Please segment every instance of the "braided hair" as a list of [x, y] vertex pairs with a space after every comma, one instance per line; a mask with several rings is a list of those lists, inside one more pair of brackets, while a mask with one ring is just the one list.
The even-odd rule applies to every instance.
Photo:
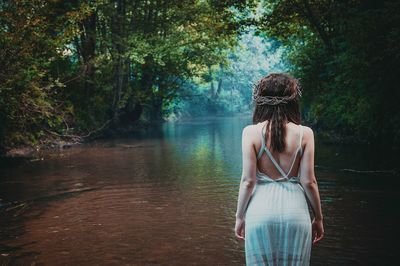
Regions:
[[299, 98], [301, 95], [300, 85], [297, 79], [285, 73], [270, 73], [270, 74], [260, 79], [253, 87], [252, 99], [256, 105], [253, 115], [253, 125], [268, 120], [266, 127], [266, 140], [270, 134], [271, 136], [271, 146], [270, 148], [272, 151], [283, 152], [286, 147], [285, 139], [286, 133], [286, 123], [291, 122], [296, 124], [300, 124]]

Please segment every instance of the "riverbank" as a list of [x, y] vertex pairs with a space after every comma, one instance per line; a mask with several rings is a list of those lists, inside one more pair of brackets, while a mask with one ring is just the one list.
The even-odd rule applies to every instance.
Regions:
[[159, 123], [161, 121], [154, 121], [138, 120], [128, 125], [120, 126], [108, 126], [101, 129], [90, 132], [85, 135], [62, 135], [51, 133], [49, 133], [42, 138], [36, 145], [22, 145], [14, 147], [3, 147], [0, 151], [0, 158], [12, 158], [31, 159], [40, 158], [43, 153], [54, 152], [70, 148], [74, 146], [84, 144], [100, 138], [110, 138], [117, 136], [125, 135], [148, 127], [155, 123]]
[[[173, 116], [160, 120], [152, 120], [140, 119], [134, 122], [122, 125], [121, 124], [117, 125], [111, 123], [100, 130], [95, 130], [84, 135], [60, 135], [53, 132], [49, 132], [35, 145], [22, 145], [14, 147], [6, 147], [0, 150], [0, 158], [12, 158], [31, 159], [40, 158], [43, 152], [54, 152], [70, 148], [74, 146], [79, 145], [103, 138], [109, 138], [128, 135], [137, 131], [144, 130], [152, 126], [167, 122], [181, 122], [197, 120], [206, 120], [211, 118], [214, 119], [217, 117], [222, 118], [227, 117], [227, 115], [209, 115], [211, 116], [194, 117], [178, 116]], [[234, 117], [251, 116], [250, 114], [244, 113], [245, 114], [233, 115]]]
[[[83, 136], [75, 135], [70, 135], [64, 136], [49, 133], [41, 139], [37, 145], [23, 145], [16, 147], [3, 148], [0, 152], [0, 158], [23, 158], [32, 159], [40, 157], [43, 152], [47, 152], [58, 151], [95, 140], [103, 138], [110, 138], [120, 136], [125, 136], [139, 130], [145, 130], [153, 125], [168, 122], [203, 121], [209, 119], [232, 117], [228, 115], [209, 115], [211, 116], [199, 117], [175, 117], [158, 121], [138, 120], [129, 124], [115, 126], [115, 124], [101, 129], [92, 134], [87, 134]], [[345, 136], [333, 130], [328, 131], [323, 129], [312, 126], [310, 126], [314, 130], [317, 141], [327, 144], [352, 145], [374, 145], [374, 144], [365, 139], [356, 138], [351, 136]], [[251, 113], [244, 113], [237, 115], [232, 115], [235, 117], [248, 117], [251, 122]], [[301, 124], [309, 126], [306, 121]]]

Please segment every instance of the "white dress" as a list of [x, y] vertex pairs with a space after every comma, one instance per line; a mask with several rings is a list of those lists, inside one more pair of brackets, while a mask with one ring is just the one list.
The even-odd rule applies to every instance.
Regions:
[[303, 132], [303, 128], [300, 124], [299, 144], [289, 171], [286, 175], [273, 157], [271, 153], [265, 145], [264, 133], [261, 131], [262, 145], [257, 157], [257, 161], [265, 150], [270, 159], [281, 174], [281, 178], [273, 179], [258, 170], [257, 166], [257, 183], [254, 189], [245, 213], [245, 245], [246, 265], [261, 265], [292, 266], [309, 265], [311, 252], [312, 240], [311, 219], [305, 192], [301, 185], [299, 176], [291, 177], [287, 177], [291, 171], [298, 154], [302, 155], [302, 150], [301, 143]]

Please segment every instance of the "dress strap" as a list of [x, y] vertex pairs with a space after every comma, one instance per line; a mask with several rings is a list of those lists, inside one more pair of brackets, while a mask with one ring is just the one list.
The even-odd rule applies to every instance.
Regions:
[[261, 134], [260, 132], [261, 138], [261, 147], [259, 151], [257, 157], [257, 161], [262, 155], [262, 153], [265, 147], [265, 140], [263, 132], [264, 125], [261, 129]]
[[284, 171], [276, 161], [273, 156], [269, 149], [266, 147], [265, 142], [265, 137], [263, 131], [264, 125], [261, 129], [261, 142], [262, 144], [260, 149], [258, 153], [257, 160], [261, 157], [263, 150], [265, 150], [267, 155], [280, 173], [281, 174], [281, 178], [286, 179], [288, 178], [288, 176], [291, 172], [298, 153], [300, 152], [300, 155], [302, 155], [303, 151], [301, 146], [303, 134], [303, 128], [300, 124], [299, 144], [298, 148], [297, 148], [292, 160], [291, 166], [290, 167], [288, 173], [285, 173]]
[[299, 150], [301, 155], [302, 153], [302, 147], [301, 145], [303, 133], [303, 128], [300, 124], [299, 144], [298, 148], [297, 148], [295, 153], [293, 157], [291, 165], [287, 173], [284, 172], [284, 171], [276, 161], [273, 156], [272, 154], [266, 146], [264, 144], [264, 148], [268, 156], [275, 166], [280, 173], [283, 178], [288, 178], [288, 176], [291, 172], [294, 165], [294, 163], [296, 160], [297, 155], [299, 152]]
[[300, 125], [299, 141], [299, 145], [295, 152], [294, 157], [292, 161], [292, 163], [288, 172], [286, 175], [286, 176], [289, 175], [292, 170], [293, 167], [296, 160], [297, 153], [300, 152], [300, 155], [302, 155], [302, 148], [301, 144], [302, 142], [303, 128], [300, 124], [299, 127]]
[[287, 174], [285, 173], [284, 172], [276, 161], [273, 157], [271, 153], [267, 147], [264, 148], [268, 156], [275, 166], [278, 171], [280, 172], [282, 178], [283, 177], [287, 177]]
[[302, 145], [303, 131], [303, 126], [300, 124], [299, 123], [300, 128], [299, 141], [299, 145], [300, 155], [304, 154], [303, 153]]

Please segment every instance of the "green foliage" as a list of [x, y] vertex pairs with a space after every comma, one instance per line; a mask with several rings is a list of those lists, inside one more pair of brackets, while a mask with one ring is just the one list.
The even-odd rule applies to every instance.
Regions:
[[142, 117], [157, 119], [170, 114], [176, 109], [175, 100], [184, 81], [201, 74], [209, 65], [224, 61], [227, 49], [235, 45], [237, 33], [240, 27], [231, 8], [239, 12], [247, 5], [239, 1], [195, 1], [191, 0], [169, 1], [137, 1], [115, 0], [67, 1], [20, 0], [0, 2], [0, 57], [2, 64], [0, 71], [0, 146], [5, 147], [27, 144], [34, 144], [46, 140], [50, 133], [54, 136], [77, 134], [85, 135], [110, 120], [127, 124]]
[[49, 129], [58, 127], [62, 122], [62, 117], [65, 111], [63, 104], [59, 99], [57, 93], [64, 88], [57, 78], [49, 75], [49, 68], [53, 60], [58, 57], [57, 48], [60, 41], [58, 36], [54, 33], [59, 25], [57, 23], [51, 24], [52, 19], [47, 12], [51, 7], [47, 1], [11, 1], [2, 4], [0, 11], [1, 22], [0, 39], [0, 60], [2, 64], [0, 71], [0, 121], [1, 125], [0, 134], [0, 144], [8, 146], [13, 146], [28, 143], [36, 144], [43, 135], [45, 126]]
[[[397, 87], [400, 33], [396, 25], [400, 25], [400, 4], [396, 1], [325, 0], [321, 1], [278, 0], [268, 1], [206, 1], [184, 0], [176, 1], [156, 0], [144, 1], [108, 0], [70, 1], [19, 0], [0, 2], [0, 113], [0, 147], [7, 147], [26, 144], [38, 144], [52, 136], [86, 135], [112, 120], [115, 125], [126, 126], [138, 119], [160, 119], [167, 117], [242, 112], [250, 111], [251, 85], [261, 76], [273, 71], [290, 71], [301, 80], [304, 90], [302, 105], [304, 118], [314, 125], [360, 139], [400, 144], [400, 116], [397, 106], [399, 91]], [[255, 24], [257, 29], [248, 26]]]
[[289, 54], [288, 58], [291, 66], [290, 72], [301, 79], [304, 92], [303, 94], [302, 107], [305, 118], [311, 123], [326, 130], [333, 130], [342, 135], [351, 136], [355, 139], [393, 145], [400, 145], [400, 125], [395, 122], [400, 120], [400, 114], [397, 110], [397, 102], [399, 98], [399, 91], [396, 85], [399, 72], [398, 60], [400, 53], [397, 43], [400, 37], [400, 33], [396, 25], [400, 25], [400, 4], [396, 1], [383, 1], [377, 2], [371, 1], [293, 1], [283, 0], [266, 2], [265, 9], [269, 16], [264, 16], [258, 21], [258, 25], [269, 35], [280, 39], [288, 48]]
[[177, 109], [181, 116], [200, 116], [216, 114], [234, 114], [247, 112], [251, 112], [252, 107], [251, 104], [252, 84], [256, 82], [261, 77], [271, 72], [285, 71], [287, 68], [287, 64], [282, 58], [285, 52], [280, 42], [275, 39], [269, 38], [263, 34], [257, 33], [255, 27], [245, 27], [238, 38], [238, 45], [225, 52], [225, 58], [218, 64], [210, 65], [209, 69], [205, 68], [201, 74], [197, 79], [193, 79], [193, 86], [188, 89], [183, 86], [181, 89], [184, 95], [197, 95], [193, 97], [186, 97], [181, 100], [180, 108]]

